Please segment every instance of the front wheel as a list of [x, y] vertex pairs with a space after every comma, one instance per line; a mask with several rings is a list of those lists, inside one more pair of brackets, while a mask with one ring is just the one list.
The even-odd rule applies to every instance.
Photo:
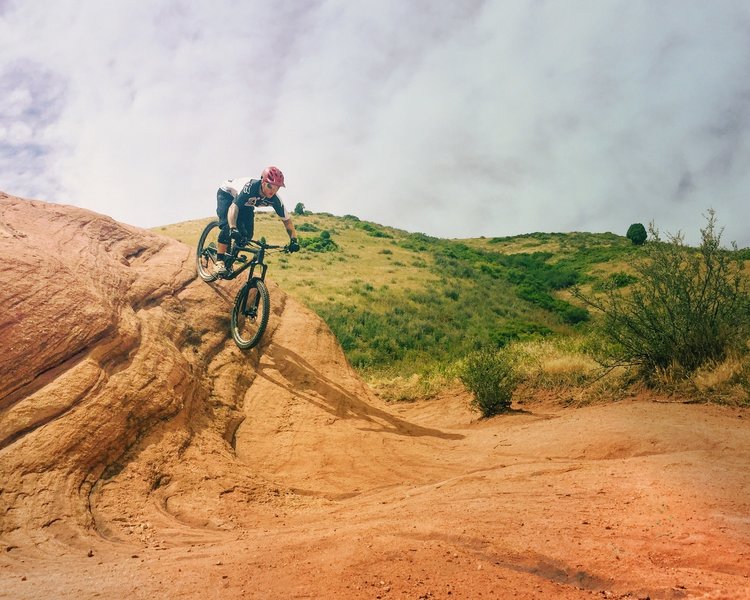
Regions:
[[200, 236], [196, 251], [196, 266], [197, 272], [203, 281], [210, 282], [216, 280], [215, 266], [217, 261], [217, 251], [218, 237], [220, 232], [219, 221], [215, 220], [210, 222], [204, 229]]
[[241, 288], [236, 297], [231, 319], [231, 330], [234, 341], [240, 349], [250, 349], [258, 344], [266, 328], [270, 312], [270, 302], [269, 293], [263, 281], [258, 279], [253, 279]]

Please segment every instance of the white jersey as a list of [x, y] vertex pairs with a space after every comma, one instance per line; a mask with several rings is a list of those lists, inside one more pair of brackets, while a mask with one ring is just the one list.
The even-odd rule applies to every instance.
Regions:
[[228, 179], [221, 185], [220, 190], [231, 195], [234, 203], [242, 210], [253, 210], [257, 207], [272, 207], [280, 218], [285, 221], [292, 219], [280, 198], [275, 194], [270, 198], [266, 198], [261, 192], [261, 181], [250, 177], [240, 178]]
[[235, 199], [246, 185], [250, 183], [254, 179], [249, 177], [243, 178], [227, 179], [219, 188], [231, 194]]

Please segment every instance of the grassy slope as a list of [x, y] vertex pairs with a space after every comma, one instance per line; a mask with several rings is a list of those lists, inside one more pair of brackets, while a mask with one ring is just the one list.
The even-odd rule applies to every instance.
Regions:
[[[601, 282], [615, 272], [626, 271], [628, 258], [637, 250], [626, 238], [609, 234], [538, 234], [493, 239], [443, 240], [328, 214], [311, 214], [294, 217], [298, 229], [328, 230], [340, 249], [334, 252], [303, 251], [293, 256], [274, 256], [270, 263], [269, 276], [292, 295], [306, 303], [327, 321], [340, 340], [352, 364], [366, 374], [405, 375], [429, 372], [484, 344], [501, 345], [509, 340], [536, 335], [565, 335], [587, 326], [570, 313], [568, 286], [574, 281], [585, 287]], [[158, 232], [194, 246], [207, 219], [155, 228]], [[286, 236], [282, 225], [274, 215], [258, 213], [255, 232], [273, 243], [283, 243]], [[317, 237], [318, 231], [304, 231], [301, 238]]]

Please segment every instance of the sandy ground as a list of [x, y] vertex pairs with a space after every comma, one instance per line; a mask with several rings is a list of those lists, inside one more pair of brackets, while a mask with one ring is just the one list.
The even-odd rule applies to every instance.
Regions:
[[[274, 312], [262, 347], [243, 354], [227, 340], [225, 319], [234, 289], [227, 283], [208, 285], [193, 278], [190, 250], [165, 240], [155, 252], [156, 237], [132, 246], [138, 231], [128, 229], [107, 252], [113, 257], [107, 279], [82, 282], [71, 268], [72, 285], [59, 286], [59, 296], [86, 293], [85, 316], [57, 313], [54, 320], [33, 320], [55, 306], [52, 298], [38, 299], [13, 279], [0, 282], [12, 311], [0, 325], [5, 352], [0, 416], [0, 598], [199, 598], [440, 598], [750, 598], [750, 413], [741, 409], [636, 398], [581, 408], [563, 408], [548, 401], [515, 406], [513, 413], [480, 421], [460, 388], [448, 390], [439, 398], [406, 404], [384, 404], [356, 377], [326, 326], [301, 304], [271, 285]], [[84, 215], [38, 204], [33, 209], [66, 220], [61, 265], [90, 256], [104, 264], [95, 243], [75, 241], [103, 224]], [[6, 196], [0, 242], [34, 247], [34, 211]], [[56, 336], [63, 336], [40, 347], [42, 357], [8, 363], [30, 340]]]
[[[750, 504], [748, 496], [750, 445], [746, 414], [731, 409], [638, 401], [580, 409], [557, 410], [540, 406], [485, 422], [474, 422], [458, 397], [394, 407], [388, 414], [421, 428], [418, 435], [379, 431], [391, 446], [371, 440], [351, 452], [356, 440], [325, 440], [300, 428], [271, 436], [266, 443], [277, 448], [245, 458], [244, 467], [278, 484], [278, 494], [246, 508], [240, 520], [208, 525], [190, 522], [190, 509], [183, 507], [178, 519], [154, 501], [144, 518], [131, 519], [123, 503], [121, 523], [131, 534], [115, 538], [92, 533], [43, 550], [7, 547], [0, 561], [0, 597], [7, 598], [571, 598], [750, 598]], [[309, 452], [317, 469], [304, 470], [302, 456]], [[351, 416], [354, 429], [371, 427]], [[152, 503], [148, 498], [134, 498], [134, 504]]]

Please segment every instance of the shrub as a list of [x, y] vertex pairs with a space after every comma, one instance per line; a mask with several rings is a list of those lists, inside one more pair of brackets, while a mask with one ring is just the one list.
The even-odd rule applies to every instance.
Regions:
[[394, 238], [391, 234], [385, 232], [382, 228], [371, 223], [365, 222], [360, 222], [356, 225], [365, 231], [370, 235], [374, 237], [381, 238]]
[[531, 339], [529, 338], [552, 335], [552, 330], [542, 324], [525, 322], [515, 319], [509, 319], [505, 323], [498, 325], [495, 329], [491, 330], [489, 336], [491, 341], [496, 347], [500, 348], [504, 347], [513, 341]]
[[714, 211], [710, 209], [705, 230], [701, 230], [701, 245], [696, 249], [685, 246], [682, 235], [669, 236], [669, 242], [662, 242], [653, 224], [649, 229], [654, 241], [646, 246], [646, 255], [633, 265], [639, 281], [626, 290], [608, 289], [600, 300], [587, 299], [578, 291], [577, 296], [604, 313], [602, 332], [610, 343], [609, 356], [622, 364], [638, 365], [646, 378], [652, 380], [655, 373], [669, 369], [687, 374], [712, 361], [722, 360], [734, 349], [740, 350], [748, 338], [748, 287], [739, 252], [723, 249], [720, 244], [721, 231], [717, 231]]
[[427, 250], [439, 243], [439, 239], [427, 235], [422, 233], [412, 233], [400, 242], [400, 246], [406, 249], [418, 252], [422, 252]]
[[645, 227], [640, 223], [631, 224], [626, 233], [626, 237], [631, 240], [633, 244], [638, 245], [644, 244], [647, 238], [647, 233]]
[[541, 290], [533, 284], [524, 284], [518, 286], [517, 292], [518, 296], [523, 299], [544, 309], [557, 314], [564, 323], [573, 325], [590, 320], [590, 315], [586, 309], [581, 307], [575, 306], [566, 301], [554, 297], [545, 291]]
[[293, 213], [296, 215], [304, 215], [305, 211], [304, 204], [300, 202], [301, 203], [297, 203], [294, 209]]
[[550, 264], [546, 262], [552, 257], [552, 253], [537, 252], [529, 254], [523, 253], [499, 257], [508, 268], [507, 280], [517, 286], [516, 292], [519, 297], [548, 311], [558, 314], [562, 321], [569, 324], [575, 324], [587, 321], [590, 317], [586, 309], [575, 306], [564, 300], [555, 297], [549, 292], [569, 288], [579, 281], [580, 277], [577, 271], [572, 267], [561, 262]]
[[300, 245], [307, 250], [315, 252], [326, 252], [338, 250], [338, 245], [332, 238], [330, 232], [324, 230], [317, 237], [301, 238], [299, 241]]
[[475, 408], [479, 409], [483, 417], [489, 417], [509, 410], [511, 405], [513, 392], [516, 386], [516, 377], [513, 365], [507, 354], [485, 348], [472, 353], [466, 358], [460, 370], [459, 377], [463, 384], [474, 396], [472, 403]]

